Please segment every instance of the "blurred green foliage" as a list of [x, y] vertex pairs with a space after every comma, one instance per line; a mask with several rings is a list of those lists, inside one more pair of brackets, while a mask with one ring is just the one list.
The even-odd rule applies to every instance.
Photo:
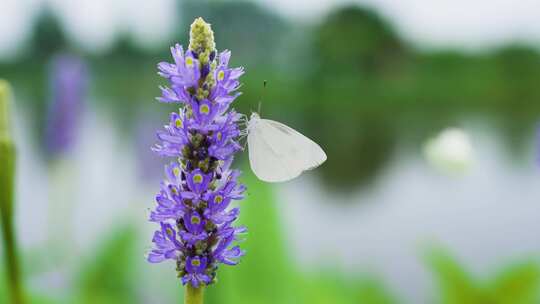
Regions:
[[469, 273], [465, 268], [446, 252], [441, 250], [435, 250], [428, 255], [427, 261], [434, 274], [435, 278], [438, 282], [441, 296], [440, 302], [444, 304], [532, 304], [540, 302], [540, 266], [537, 261], [525, 261], [508, 266], [488, 280], [479, 280]]
[[145, 261], [141, 257], [142, 253], [137, 253], [135, 243], [137, 238], [136, 231], [129, 226], [116, 231], [113, 231], [108, 239], [94, 252], [88, 255], [80, 274], [74, 285], [77, 289], [71, 303], [101, 303], [105, 304], [122, 303], [139, 303], [139, 295], [136, 288], [139, 274], [137, 265]]
[[240, 202], [241, 206], [241, 223], [247, 226], [249, 230], [246, 241], [241, 246], [247, 253], [238, 266], [234, 267], [221, 267], [218, 277], [218, 283], [207, 290], [208, 303], [295, 303], [290, 297], [293, 293], [292, 281], [296, 271], [291, 262], [283, 238], [282, 226], [278, 217], [275, 202], [269, 187], [265, 184], [258, 181], [251, 174], [249, 178], [242, 178], [248, 187], [246, 199]]

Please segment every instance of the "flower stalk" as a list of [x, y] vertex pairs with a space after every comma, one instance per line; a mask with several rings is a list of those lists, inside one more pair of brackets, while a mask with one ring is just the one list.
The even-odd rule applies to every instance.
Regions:
[[204, 287], [201, 287], [195, 288], [190, 285], [187, 285], [185, 291], [184, 304], [201, 304], [203, 303], [203, 299]]
[[0, 179], [0, 214], [2, 230], [3, 243], [6, 272], [8, 276], [8, 285], [11, 299], [13, 304], [24, 304], [23, 291], [21, 280], [14, 223], [14, 192], [15, 170], [15, 147], [11, 136], [9, 116], [9, 106], [10, 90], [7, 82], [0, 79]]
[[158, 74], [168, 80], [169, 86], [161, 88], [162, 95], [158, 98], [159, 102], [180, 104], [180, 111], [171, 113], [169, 122], [157, 135], [159, 142], [152, 149], [160, 155], [174, 159], [165, 169], [165, 179], [161, 184], [161, 189], [156, 198], [157, 205], [150, 214], [150, 221], [159, 224], [160, 228], [154, 234], [153, 240], [154, 246], [147, 258], [150, 263], [157, 263], [170, 260], [175, 262], [178, 276], [186, 287], [184, 303], [199, 304], [203, 302], [203, 288], [216, 282], [218, 264], [236, 265], [244, 252], [235, 243], [247, 229], [232, 225], [239, 216], [240, 208], [232, 206], [232, 201], [242, 199], [245, 187], [237, 181], [241, 171], [230, 169], [235, 153], [242, 149], [238, 142], [240, 115], [229, 107], [238, 95], [239, 78], [244, 73], [243, 68], [228, 68], [230, 51], [216, 52], [212, 27], [201, 18], [197, 18], [191, 26], [189, 47], [186, 51], [178, 44], [170, 49], [175, 63], [162, 62], [158, 64]]

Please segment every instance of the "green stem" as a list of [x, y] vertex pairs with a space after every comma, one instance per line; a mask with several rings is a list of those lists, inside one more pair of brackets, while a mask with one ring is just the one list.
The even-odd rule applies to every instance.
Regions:
[[202, 286], [197, 288], [192, 287], [191, 284], [187, 284], [185, 290], [184, 304], [203, 304], [203, 288]]
[[11, 298], [13, 304], [20, 304], [24, 303], [23, 290], [21, 283], [20, 271], [17, 252], [17, 245], [14, 226], [14, 191], [15, 169], [15, 148], [10, 135], [8, 103], [9, 95], [9, 85], [4, 81], [0, 79], [0, 169], [0, 199], [0, 215], [4, 249], [5, 247], [5, 261]]

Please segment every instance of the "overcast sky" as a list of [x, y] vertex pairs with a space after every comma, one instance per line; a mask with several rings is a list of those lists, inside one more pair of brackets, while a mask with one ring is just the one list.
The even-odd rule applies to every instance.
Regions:
[[308, 22], [316, 22], [327, 13], [330, 9], [350, 3], [358, 4], [372, 8], [393, 24], [397, 30], [409, 40], [426, 47], [451, 47], [476, 49], [494, 46], [509, 42], [525, 42], [540, 48], [540, 0], [348, 0], [256, 0], [266, 6], [278, 11], [282, 14]]
[[[317, 23], [331, 9], [349, 3], [354, 3], [373, 8], [388, 20], [405, 38], [421, 47], [450, 47], [476, 50], [511, 42], [523, 42], [540, 48], [540, 0], [253, 0], [287, 17], [306, 23]], [[126, 33], [132, 36], [136, 43], [144, 47], [162, 47], [161, 43], [168, 41], [177, 23], [176, 0], [0, 0], [0, 59], [8, 59], [20, 53], [20, 48], [28, 38], [36, 15], [45, 3], [60, 17], [62, 23], [66, 28], [70, 39], [80, 46], [92, 52], [106, 51], [114, 42], [119, 33]]]

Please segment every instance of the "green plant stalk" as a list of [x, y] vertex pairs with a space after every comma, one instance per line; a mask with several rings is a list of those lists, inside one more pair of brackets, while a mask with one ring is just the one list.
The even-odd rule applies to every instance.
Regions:
[[203, 288], [202, 286], [197, 288], [192, 287], [190, 284], [187, 284], [185, 289], [184, 304], [203, 304]]
[[20, 304], [24, 303], [23, 291], [18, 260], [16, 239], [14, 225], [14, 191], [15, 169], [15, 149], [13, 141], [10, 135], [9, 122], [9, 111], [8, 107], [9, 97], [9, 87], [8, 83], [0, 79], [0, 215], [2, 231], [5, 261], [8, 278], [8, 282], [12, 303], [16, 304]]

